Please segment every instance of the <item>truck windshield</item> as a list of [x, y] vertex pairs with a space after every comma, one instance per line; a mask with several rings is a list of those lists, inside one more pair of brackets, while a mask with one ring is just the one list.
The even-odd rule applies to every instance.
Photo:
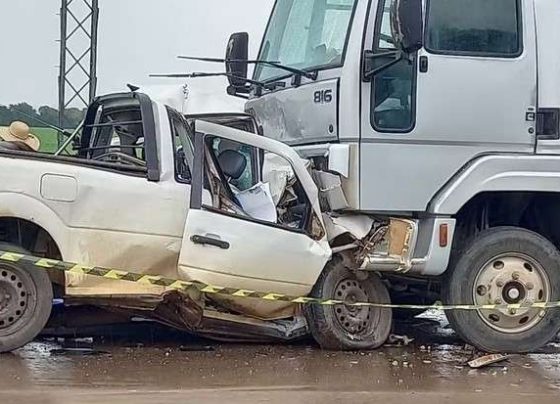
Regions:
[[[277, 0], [260, 51], [259, 60], [274, 61], [284, 65], [308, 71], [333, 67], [342, 65], [353, 14], [357, 0]], [[255, 80], [262, 81], [273, 80], [286, 75], [286, 71], [270, 66], [258, 65], [255, 71]]]

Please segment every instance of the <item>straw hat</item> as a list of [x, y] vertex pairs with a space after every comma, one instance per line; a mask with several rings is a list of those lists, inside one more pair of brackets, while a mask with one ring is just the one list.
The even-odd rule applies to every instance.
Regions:
[[0, 138], [6, 141], [17, 141], [22, 142], [26, 144], [34, 150], [38, 151], [40, 147], [40, 141], [35, 135], [31, 134], [29, 126], [23, 122], [18, 121], [14, 121], [8, 128], [0, 128]]

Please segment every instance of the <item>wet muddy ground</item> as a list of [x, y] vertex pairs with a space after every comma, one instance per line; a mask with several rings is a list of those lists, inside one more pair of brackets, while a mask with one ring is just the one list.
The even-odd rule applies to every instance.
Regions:
[[310, 340], [288, 345], [224, 344], [162, 335], [160, 331], [129, 336], [123, 340], [114, 335], [99, 339], [81, 341], [55, 339], [36, 342], [12, 354], [0, 356], [0, 403], [131, 403], [138, 404], [198, 402], [217, 403], [351, 403], [382, 402], [386, 404], [409, 402], [423, 403], [473, 403], [497, 400], [504, 403], [560, 403], [560, 343], [553, 343], [539, 353], [523, 356], [512, 356], [507, 361], [478, 370], [470, 369], [466, 362], [479, 354], [460, 342], [449, 329], [434, 320], [425, 318], [400, 323], [395, 330], [416, 340], [403, 346], [408, 340], [398, 339], [378, 351], [350, 353], [320, 351]]

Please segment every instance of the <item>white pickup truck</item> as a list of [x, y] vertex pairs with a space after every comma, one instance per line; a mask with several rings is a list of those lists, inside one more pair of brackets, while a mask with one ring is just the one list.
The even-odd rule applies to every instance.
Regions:
[[[55, 156], [7, 150], [0, 151], [0, 250], [18, 252], [85, 265], [93, 265], [248, 290], [330, 298], [353, 302], [390, 303], [386, 282], [374, 272], [357, 271], [367, 260], [400, 257], [405, 265], [413, 222], [395, 219], [382, 225], [366, 216], [330, 214], [325, 206], [341, 197], [336, 181], [320, 193], [313, 177], [322, 184], [332, 180], [326, 167], [312, 167], [287, 145], [259, 136], [252, 116], [235, 112], [216, 115], [184, 115], [142, 93], [132, 92], [98, 97], [90, 107], [80, 136], [77, 156]], [[20, 263], [0, 263], [0, 352], [11, 351], [33, 340], [49, 319], [53, 294], [72, 304], [87, 303], [143, 315], [184, 330], [212, 337], [234, 336], [247, 339], [292, 339], [311, 333], [323, 347], [333, 349], [373, 348], [385, 343], [392, 325], [392, 310], [370, 307], [310, 306], [250, 299], [186, 295], [160, 287], [72, 274], [57, 275], [32, 269]]]

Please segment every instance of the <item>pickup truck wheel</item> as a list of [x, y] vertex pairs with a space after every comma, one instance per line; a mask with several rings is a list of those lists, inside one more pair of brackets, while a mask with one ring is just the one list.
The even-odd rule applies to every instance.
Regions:
[[[25, 265], [17, 263], [2, 263], [0, 265], [0, 353], [10, 352], [21, 347], [30, 342], [41, 332], [48, 320], [52, 309], [53, 291], [51, 282], [47, 273], [39, 270], [27, 269]], [[20, 248], [2, 246], [2, 249], [14, 252], [22, 252]]]
[[[488, 230], [478, 235], [474, 241], [460, 254], [443, 285], [443, 297], [446, 304], [468, 304], [483, 305], [526, 304], [556, 301], [560, 300], [560, 254], [555, 246], [542, 236], [524, 229], [503, 227]], [[513, 353], [534, 351], [551, 341], [560, 332], [560, 311], [556, 309], [522, 308], [518, 309], [500, 309], [468, 311], [450, 311], [446, 313], [451, 325], [462, 338], [483, 351]]]
[[[304, 311], [312, 335], [322, 348], [332, 350], [352, 350], [375, 349], [384, 344], [390, 333], [392, 325], [392, 309], [369, 307], [357, 307], [342, 305], [306, 305]], [[390, 304], [389, 292], [379, 277], [375, 274], [365, 274], [359, 277], [353, 272], [343, 266], [340, 260], [335, 259], [328, 264], [318, 281], [313, 290], [311, 296], [318, 298], [339, 300], [352, 303], [357, 302], [369, 302], [385, 304]]]

